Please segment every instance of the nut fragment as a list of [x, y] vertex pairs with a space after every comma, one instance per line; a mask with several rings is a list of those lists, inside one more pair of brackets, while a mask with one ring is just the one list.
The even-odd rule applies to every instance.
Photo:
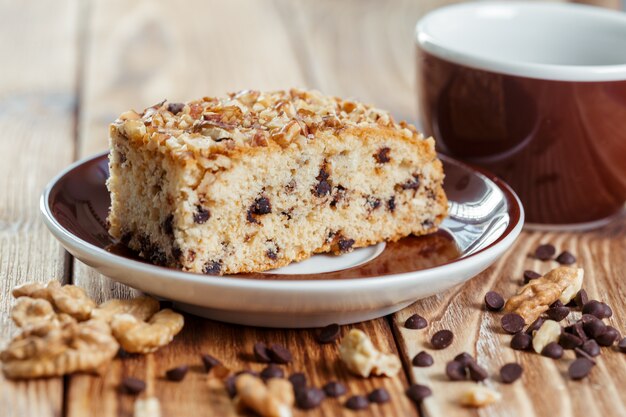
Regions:
[[551, 320], [546, 320], [537, 331], [534, 332], [532, 343], [533, 349], [536, 353], [541, 353], [545, 346], [553, 342], [558, 342], [559, 338], [561, 334], [561, 328], [559, 324], [555, 321]]
[[140, 320], [132, 314], [127, 313], [114, 315], [110, 323], [113, 334], [125, 351], [133, 353], [146, 353], [153, 352], [172, 341], [173, 337], [181, 330], [184, 324], [184, 317], [168, 308], [160, 311], [150, 318], [147, 322]]
[[540, 278], [534, 279], [520, 289], [517, 294], [509, 299], [505, 306], [505, 311], [517, 313], [525, 319], [526, 323], [532, 322], [538, 318], [540, 314], [546, 311], [552, 303], [559, 300], [565, 305], [574, 298], [582, 286], [583, 276], [583, 270], [580, 268], [564, 267], [558, 267]]
[[133, 417], [161, 417], [161, 409], [159, 400], [155, 397], [147, 397], [145, 398], [138, 398], [134, 404], [134, 408]]
[[132, 299], [112, 299], [103, 303], [93, 310], [90, 317], [110, 323], [114, 315], [119, 314], [130, 314], [139, 320], [143, 321], [147, 320], [159, 311], [159, 302], [154, 298], [147, 296], [142, 296]]
[[235, 384], [237, 394], [236, 401], [244, 407], [249, 409], [264, 417], [290, 417], [292, 414], [292, 409], [294, 402], [293, 390], [290, 383], [286, 380], [282, 379], [272, 379], [266, 386], [260, 378], [249, 374], [243, 374], [236, 378]]
[[38, 299], [44, 299], [50, 302], [57, 312], [66, 313], [80, 321], [89, 319], [92, 310], [95, 306], [95, 302], [88, 296], [82, 288], [72, 285], [61, 285], [57, 280], [52, 280], [45, 286], [39, 283], [28, 283], [13, 289], [13, 297], [19, 298], [25, 296]]
[[363, 331], [356, 329], [352, 329], [344, 338], [339, 348], [340, 352], [340, 357], [350, 371], [357, 375], [368, 378], [370, 374], [392, 376], [396, 375], [401, 368], [401, 364], [396, 355], [379, 352], [373, 345], [369, 337]]
[[25, 327], [52, 320], [55, 318], [56, 314], [50, 302], [44, 299], [37, 299], [25, 296], [19, 298], [12, 310], [11, 317], [18, 327]]
[[501, 399], [501, 394], [498, 392], [485, 386], [479, 385], [473, 385], [461, 394], [460, 403], [465, 406], [479, 408], [495, 403]]

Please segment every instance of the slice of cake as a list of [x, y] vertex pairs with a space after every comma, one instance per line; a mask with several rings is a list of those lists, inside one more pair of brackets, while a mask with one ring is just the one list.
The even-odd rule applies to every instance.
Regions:
[[447, 201], [442, 187], [443, 175], [441, 162], [437, 159], [432, 138], [426, 139], [406, 122], [396, 123], [388, 113], [361, 103], [326, 96], [314, 91], [291, 90], [272, 92], [244, 91], [219, 98], [205, 98], [184, 104], [162, 102], [139, 113], [132, 111], [122, 114], [110, 127], [110, 177], [107, 183], [112, 202], [109, 216], [110, 234], [153, 263], [205, 274], [226, 274], [269, 270], [324, 252], [341, 253], [383, 241], [394, 241], [411, 234], [420, 235], [435, 231], [447, 212]]

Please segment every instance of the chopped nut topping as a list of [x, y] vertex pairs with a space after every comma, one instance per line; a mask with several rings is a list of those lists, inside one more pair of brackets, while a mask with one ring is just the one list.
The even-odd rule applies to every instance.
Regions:
[[533, 349], [535, 352], [540, 353], [543, 351], [544, 347], [553, 342], [558, 342], [559, 338], [561, 334], [561, 328], [559, 324], [555, 321], [551, 320], [546, 320], [537, 331], [534, 332], [532, 343]]
[[341, 359], [346, 365], [349, 370], [355, 374], [368, 378], [370, 374], [392, 376], [396, 375], [401, 368], [401, 363], [397, 356], [380, 352], [373, 345], [369, 337], [363, 331], [356, 329], [352, 329], [343, 339], [339, 349]]

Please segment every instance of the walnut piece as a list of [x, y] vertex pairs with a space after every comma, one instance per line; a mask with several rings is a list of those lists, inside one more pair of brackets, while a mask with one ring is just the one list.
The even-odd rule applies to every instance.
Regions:
[[287, 380], [275, 378], [269, 380], [267, 386], [263, 382], [260, 378], [249, 374], [243, 374], [236, 378], [235, 382], [237, 393], [235, 400], [238, 404], [253, 411], [263, 417], [288, 417], [292, 416], [292, 409], [294, 402], [293, 388]]
[[95, 302], [88, 296], [82, 288], [72, 285], [66, 285], [62, 286], [58, 281], [52, 280], [45, 285], [38, 283], [28, 283], [13, 289], [13, 296], [17, 298], [24, 297], [29, 297], [37, 299], [44, 299], [50, 302], [57, 312], [68, 314], [80, 321], [89, 320], [92, 309], [96, 306]]
[[125, 351], [133, 353], [147, 353], [156, 351], [158, 348], [170, 343], [175, 335], [179, 333], [184, 324], [184, 319], [182, 315], [169, 309], [164, 309], [153, 315], [148, 321], [140, 320], [134, 315], [127, 313], [114, 315], [110, 323], [113, 334]]
[[26, 327], [53, 320], [57, 316], [51, 303], [45, 299], [37, 299], [25, 296], [19, 298], [12, 310], [11, 317], [18, 327]]
[[145, 398], [139, 398], [135, 401], [134, 406], [133, 417], [161, 417], [161, 409], [159, 400], [155, 397], [147, 397]]
[[112, 299], [101, 304], [91, 312], [91, 318], [106, 321], [104, 322], [110, 323], [113, 317], [117, 314], [129, 314], [141, 321], [146, 321], [159, 311], [159, 302], [154, 298], [147, 296], [141, 296], [133, 299]]
[[538, 353], [541, 353], [545, 346], [553, 342], [558, 342], [559, 338], [561, 334], [561, 327], [556, 321], [552, 320], [546, 320], [539, 329], [533, 332], [533, 337], [532, 342], [533, 350]]
[[345, 363], [348, 369], [355, 374], [364, 377], [369, 377], [371, 374], [376, 375], [381, 375], [392, 376], [396, 375], [401, 368], [400, 360], [395, 355], [382, 353], [376, 349], [368, 336], [360, 330], [356, 329], [352, 329], [344, 338], [339, 348], [341, 360]]
[[498, 392], [485, 386], [479, 385], [473, 385], [461, 394], [460, 403], [465, 406], [479, 408], [495, 403], [501, 399], [501, 394]]
[[510, 312], [515, 312], [524, 318], [527, 324], [532, 322], [548, 309], [551, 304], [558, 300], [565, 304], [572, 300], [581, 288], [582, 286], [584, 272], [581, 268], [563, 267], [559, 267], [549, 272], [542, 277], [531, 281], [520, 289], [515, 296], [511, 297], [505, 304], [505, 311]]
[[109, 363], [116, 354], [119, 348], [118, 344], [111, 334], [109, 326], [99, 320], [90, 320], [78, 323], [74, 321], [61, 322], [57, 320], [53, 320], [30, 327], [11, 341], [8, 347], [0, 353], [0, 358], [3, 363], [3, 372], [7, 378], [30, 378], [56, 376], [79, 371], [94, 372], [101, 370], [101, 367]]

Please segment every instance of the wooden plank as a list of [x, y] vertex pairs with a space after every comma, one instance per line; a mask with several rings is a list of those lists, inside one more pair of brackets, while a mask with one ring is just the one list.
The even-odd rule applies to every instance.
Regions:
[[[72, 160], [74, 119], [76, 65], [77, 2], [61, 0], [56, 2], [41, 3], [33, 1], [14, 2], [0, 1], [0, 56], [3, 56], [0, 87], [0, 145], [3, 150], [0, 177], [0, 277], [0, 345], [5, 345], [16, 330], [9, 317], [10, 307], [13, 303], [10, 290], [15, 286], [30, 280], [45, 281], [53, 278], [66, 279], [67, 260], [61, 247], [46, 229], [39, 215], [39, 196], [46, 183]], [[24, 382], [7, 381], [0, 374], [0, 408], [2, 416], [59, 416], [62, 409], [63, 382], [61, 378]]]
[[[585, 287], [591, 298], [606, 301], [613, 309], [614, 315], [608, 322], [623, 333], [626, 329], [625, 317], [626, 303], [622, 284], [626, 278], [626, 218], [622, 217], [606, 228], [595, 232], [554, 234], [524, 232], [513, 249], [492, 267], [462, 286], [421, 301], [394, 315], [393, 322], [404, 360], [407, 364], [422, 349], [432, 354], [436, 364], [429, 368], [412, 367], [412, 380], [429, 385], [435, 394], [423, 404], [427, 416], [500, 416], [505, 415], [542, 416], [620, 416], [626, 414], [626, 392], [620, 389], [626, 382], [626, 357], [614, 349], [603, 348], [603, 353], [588, 379], [581, 381], [570, 381], [567, 376], [567, 367], [575, 355], [567, 350], [563, 360], [556, 361], [532, 353], [513, 351], [509, 346], [511, 337], [502, 331], [499, 324], [500, 314], [485, 311], [483, 304], [484, 293], [492, 289], [508, 297], [519, 288], [523, 271], [529, 269], [544, 272], [556, 266], [556, 262], [540, 262], [528, 256], [538, 244], [551, 242], [560, 250], [568, 249], [578, 255], [578, 265], [585, 269]], [[462, 351], [471, 352], [492, 376], [486, 384], [497, 389], [504, 396], [501, 402], [480, 411], [464, 409], [457, 404], [460, 392], [472, 382], [450, 382], [445, 375], [445, 363]], [[500, 367], [507, 362], [519, 362], [526, 370], [521, 380], [511, 385], [501, 384], [497, 377]], [[439, 329], [451, 329], [456, 336], [452, 346], [440, 351], [432, 350], [429, 341], [432, 334]], [[427, 329], [415, 331], [403, 328], [404, 320], [413, 313], [421, 314], [431, 322]]]

